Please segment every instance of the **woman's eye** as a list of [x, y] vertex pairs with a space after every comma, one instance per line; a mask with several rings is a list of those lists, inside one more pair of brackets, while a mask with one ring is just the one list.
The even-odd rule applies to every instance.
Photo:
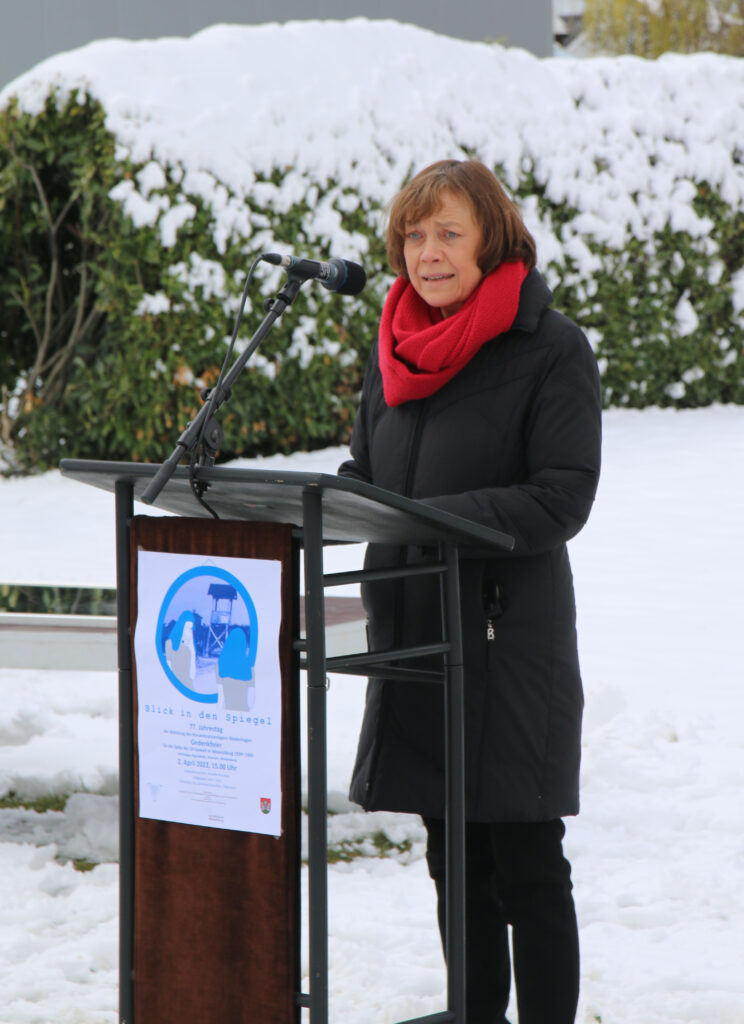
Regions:
[[420, 232], [411, 230], [406, 233], [406, 238], [411, 241], [415, 241], [419, 240], [421, 236]]

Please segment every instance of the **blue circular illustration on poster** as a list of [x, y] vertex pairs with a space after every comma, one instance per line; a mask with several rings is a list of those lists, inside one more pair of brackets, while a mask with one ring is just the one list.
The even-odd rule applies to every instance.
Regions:
[[167, 591], [160, 609], [156, 632], [156, 645], [158, 657], [168, 679], [181, 694], [196, 702], [207, 704], [218, 703], [221, 690], [226, 710], [249, 711], [255, 703], [256, 689], [255, 666], [258, 637], [258, 621], [254, 603], [242, 582], [227, 570], [212, 566], [199, 566], [185, 572], [176, 578]]

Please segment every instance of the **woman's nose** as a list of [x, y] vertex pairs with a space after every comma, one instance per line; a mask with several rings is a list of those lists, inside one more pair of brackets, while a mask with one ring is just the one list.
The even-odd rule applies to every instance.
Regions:
[[423, 247], [421, 256], [422, 260], [429, 262], [437, 260], [441, 257], [441, 249], [435, 239], [428, 239]]

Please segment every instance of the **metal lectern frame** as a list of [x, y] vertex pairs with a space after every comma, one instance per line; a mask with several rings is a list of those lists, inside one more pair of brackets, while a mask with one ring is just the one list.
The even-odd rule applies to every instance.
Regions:
[[[431, 682], [443, 684], [445, 709], [446, 822], [447, 1010], [414, 1018], [398, 1024], [465, 1024], [465, 883], [464, 679], [458, 567], [459, 551], [465, 547], [491, 557], [514, 547], [511, 537], [364, 483], [330, 475], [212, 467], [196, 469], [197, 478], [209, 486], [209, 503], [223, 519], [293, 523], [304, 552], [306, 637], [295, 639], [294, 648], [305, 656], [307, 683], [309, 993], [296, 993], [296, 1006], [309, 1008], [310, 1024], [328, 1024], [327, 734], [326, 707], [328, 673], [358, 674], [405, 682]], [[433, 573], [440, 577], [443, 637], [441, 643], [392, 651], [325, 657], [325, 588], [370, 579], [388, 579]], [[135, 502], [160, 467], [156, 465], [67, 460], [61, 464], [62, 474], [113, 492], [116, 498], [117, 599], [120, 623], [129, 621], [129, 524]], [[120, 869], [123, 880], [133, 879], [133, 738], [131, 637], [121, 628], [118, 637], [120, 708]], [[437, 559], [414, 565], [324, 574], [322, 549], [326, 543], [366, 542], [425, 545], [437, 551]], [[120, 890], [120, 1024], [138, 1024], [134, 1019], [132, 969], [133, 903], [124, 883]], [[205, 510], [193, 497], [186, 468], [178, 468], [154, 504], [176, 514], [204, 518]], [[441, 673], [406, 667], [400, 662], [440, 654], [443, 668]]]

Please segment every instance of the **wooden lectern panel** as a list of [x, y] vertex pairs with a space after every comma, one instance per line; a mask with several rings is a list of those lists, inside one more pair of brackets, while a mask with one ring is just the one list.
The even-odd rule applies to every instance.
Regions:
[[289, 525], [162, 517], [134, 517], [131, 530], [132, 622], [134, 628], [137, 612], [137, 553], [139, 549], [204, 555], [279, 559], [282, 563], [282, 621], [280, 639], [282, 694], [281, 778], [282, 782], [282, 835], [278, 837], [140, 818], [137, 746], [137, 684], [134, 676], [134, 888], [133, 983], [135, 1024], [294, 1024], [300, 1019], [294, 996], [299, 990], [299, 675], [291, 644], [296, 634], [297, 604], [296, 558]]

